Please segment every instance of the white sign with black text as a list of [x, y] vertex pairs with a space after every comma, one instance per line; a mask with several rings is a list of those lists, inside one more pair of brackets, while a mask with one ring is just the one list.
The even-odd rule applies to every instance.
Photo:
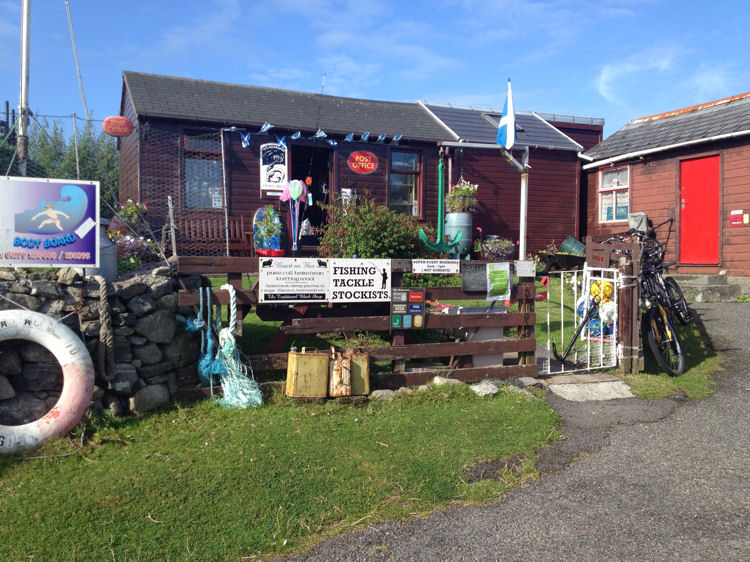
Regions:
[[455, 274], [460, 272], [460, 260], [435, 259], [412, 259], [412, 273], [431, 274]]
[[389, 302], [391, 298], [391, 259], [329, 259], [330, 278], [329, 283], [330, 290], [329, 297], [329, 302]]
[[289, 303], [312, 302], [328, 302], [329, 275], [330, 265], [329, 260], [317, 258], [287, 258], [270, 257], [259, 259], [259, 303]]

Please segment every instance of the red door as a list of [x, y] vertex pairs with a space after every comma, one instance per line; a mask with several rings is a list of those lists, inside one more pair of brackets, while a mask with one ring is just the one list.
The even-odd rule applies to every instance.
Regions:
[[719, 183], [720, 174], [719, 156], [706, 157], [682, 161], [680, 169], [681, 188], [680, 193], [680, 264], [717, 264], [719, 260]]

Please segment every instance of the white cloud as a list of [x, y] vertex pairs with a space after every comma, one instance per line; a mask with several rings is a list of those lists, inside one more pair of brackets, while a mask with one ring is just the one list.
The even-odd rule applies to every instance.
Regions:
[[622, 103], [625, 97], [620, 92], [625, 92], [637, 85], [642, 88], [644, 84], [653, 79], [653, 75], [669, 70], [672, 66], [675, 55], [675, 48], [669, 47], [665, 48], [653, 48], [644, 50], [621, 61], [605, 64], [596, 79], [596, 88], [600, 95], [611, 103]]

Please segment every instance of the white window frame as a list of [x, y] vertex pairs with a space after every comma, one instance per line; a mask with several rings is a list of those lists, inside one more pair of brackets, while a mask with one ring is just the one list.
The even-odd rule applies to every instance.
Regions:
[[[624, 222], [628, 220], [628, 214], [630, 210], [629, 200], [630, 182], [630, 166], [611, 168], [604, 170], [600, 170], [599, 175], [598, 206], [598, 223], [613, 223]], [[605, 175], [609, 172], [621, 172], [626, 170], [626, 178], [623, 184], [616, 178], [608, 185], [604, 185]], [[627, 208], [624, 217], [616, 218], [617, 212], [616, 213], [618, 199], [624, 195], [626, 200]], [[611, 220], [607, 218], [605, 212], [604, 198], [612, 196], [612, 206], [613, 212]]]

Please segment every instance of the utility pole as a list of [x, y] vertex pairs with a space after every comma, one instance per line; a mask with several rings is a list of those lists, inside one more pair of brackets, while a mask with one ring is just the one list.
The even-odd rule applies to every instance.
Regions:
[[28, 144], [28, 132], [29, 110], [28, 106], [29, 94], [29, 60], [30, 38], [29, 26], [30, 24], [30, 4], [31, 0], [23, 0], [22, 5], [21, 69], [20, 95], [19, 110], [19, 118], [17, 124], [17, 163], [19, 172], [21, 176], [27, 176]]

